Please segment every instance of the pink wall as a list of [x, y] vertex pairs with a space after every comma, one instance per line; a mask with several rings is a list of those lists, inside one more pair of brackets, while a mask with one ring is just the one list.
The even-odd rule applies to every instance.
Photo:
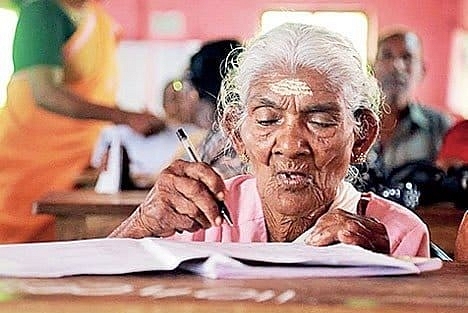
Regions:
[[261, 13], [266, 10], [275, 9], [315, 10], [337, 9], [362, 10], [366, 12], [370, 19], [370, 43], [374, 43], [378, 32], [383, 29], [396, 24], [408, 26], [416, 31], [423, 39], [425, 50], [425, 57], [428, 71], [425, 79], [418, 91], [418, 97], [421, 101], [441, 108], [446, 107], [446, 98], [448, 67], [450, 51], [450, 40], [452, 32], [458, 27], [468, 24], [468, 0], [423, 0], [419, 1], [397, 0], [350, 0], [334, 1], [318, 0], [314, 1], [286, 0], [175, 0], [133, 0], [131, 1], [106, 1], [109, 12], [121, 23], [125, 30], [125, 39], [151, 39], [151, 33], [148, 25], [151, 12], [174, 10], [185, 12], [186, 20], [186, 32], [182, 37], [186, 39], [196, 39], [207, 40], [222, 37], [236, 37], [242, 40], [254, 34], [257, 29]]

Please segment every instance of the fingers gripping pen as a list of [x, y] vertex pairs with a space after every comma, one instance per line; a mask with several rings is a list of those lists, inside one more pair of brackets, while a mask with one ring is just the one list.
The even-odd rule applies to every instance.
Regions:
[[[176, 133], [177, 136], [179, 140], [183, 145], [186, 151], [190, 157], [193, 162], [201, 162], [201, 161], [197, 155], [195, 149], [183, 128], [179, 128]], [[218, 206], [220, 211], [220, 213], [229, 226], [233, 226], [233, 223], [228, 210], [224, 202], [219, 200], [216, 200]]]

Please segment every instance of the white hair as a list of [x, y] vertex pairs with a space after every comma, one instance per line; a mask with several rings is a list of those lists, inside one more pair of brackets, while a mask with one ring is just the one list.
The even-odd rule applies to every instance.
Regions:
[[[223, 129], [223, 114], [229, 107], [231, 112], [235, 112], [235, 118], [238, 122], [234, 130], [238, 130], [246, 115], [247, 100], [251, 85], [261, 76], [270, 73], [274, 73], [282, 70], [293, 74], [300, 68], [314, 70], [326, 76], [331, 86], [344, 102], [349, 110], [349, 115], [354, 119], [353, 114], [356, 110], [364, 108], [372, 110], [378, 117], [382, 98], [376, 79], [369, 72], [363, 69], [359, 54], [351, 42], [345, 37], [322, 27], [302, 24], [287, 23], [279, 26], [264, 34], [252, 39], [240, 52], [236, 50], [237, 59], [228, 62], [230, 69], [223, 81], [218, 100], [218, 119], [221, 123], [221, 129], [227, 136], [227, 129]], [[361, 125], [356, 124], [357, 129]]]

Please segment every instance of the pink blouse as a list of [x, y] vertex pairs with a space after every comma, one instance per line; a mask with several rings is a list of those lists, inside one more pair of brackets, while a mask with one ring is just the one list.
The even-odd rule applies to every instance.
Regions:
[[[233, 228], [224, 223], [219, 227], [212, 227], [206, 230], [200, 230], [194, 233], [186, 232], [172, 236], [171, 239], [189, 241], [226, 242], [267, 242], [267, 232], [260, 198], [256, 188], [256, 179], [248, 175], [240, 175], [225, 181], [227, 192], [225, 200], [234, 224]], [[429, 236], [427, 227], [413, 212], [393, 202], [389, 201], [374, 194], [370, 194], [370, 200], [367, 207], [366, 216], [375, 218], [385, 226], [389, 237], [391, 256], [429, 256]], [[354, 208], [341, 208], [352, 212]]]

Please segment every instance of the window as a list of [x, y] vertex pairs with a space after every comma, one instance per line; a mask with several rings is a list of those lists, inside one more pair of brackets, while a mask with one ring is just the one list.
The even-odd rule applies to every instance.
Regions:
[[297, 22], [305, 24], [319, 25], [342, 34], [351, 40], [360, 54], [363, 65], [367, 64], [367, 56], [368, 20], [365, 12], [353, 11], [318, 11], [314, 12], [306, 11], [267, 11], [262, 14], [261, 21], [261, 31], [265, 32], [281, 24], [288, 22]]
[[6, 88], [11, 75], [13, 72], [12, 49], [12, 45], [18, 16], [16, 12], [12, 10], [0, 8], [0, 53], [0, 108], [4, 106], [6, 99]]

